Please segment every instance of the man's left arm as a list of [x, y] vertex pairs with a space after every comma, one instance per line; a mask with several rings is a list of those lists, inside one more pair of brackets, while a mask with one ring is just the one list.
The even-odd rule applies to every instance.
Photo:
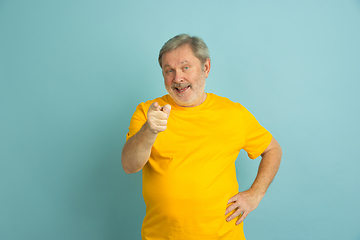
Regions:
[[228, 222], [235, 218], [242, 214], [242, 216], [237, 220], [236, 225], [240, 224], [248, 215], [251, 211], [255, 210], [264, 196], [268, 188], [275, 176], [279, 168], [281, 160], [282, 152], [281, 148], [277, 141], [273, 137], [269, 145], [261, 155], [262, 159], [260, 163], [257, 175], [250, 189], [239, 193], [229, 199], [228, 204], [234, 203], [227, 207], [225, 214], [226, 215], [234, 210], [235, 210], [227, 219]]

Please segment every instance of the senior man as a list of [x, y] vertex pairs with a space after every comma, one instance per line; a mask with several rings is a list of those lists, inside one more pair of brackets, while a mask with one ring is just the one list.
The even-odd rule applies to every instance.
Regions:
[[[126, 173], [133, 173], [142, 170], [143, 178], [143, 195], [146, 206], [146, 212], [141, 231], [143, 240], [173, 239], [180, 240], [236, 240], [245, 239], [243, 229], [243, 220], [257, 207], [277, 172], [281, 159], [281, 149], [278, 143], [266, 129], [260, 125], [253, 115], [243, 106], [228, 99], [205, 91], [205, 83], [210, 71], [210, 58], [208, 48], [201, 38], [182, 34], [174, 37], [166, 42], [160, 51], [159, 58], [167, 95], [139, 104], [131, 119], [129, 130], [122, 154], [122, 165]], [[257, 175], [250, 189], [239, 193], [236, 175], [235, 161], [241, 149], [245, 150], [251, 159], [262, 156]]]

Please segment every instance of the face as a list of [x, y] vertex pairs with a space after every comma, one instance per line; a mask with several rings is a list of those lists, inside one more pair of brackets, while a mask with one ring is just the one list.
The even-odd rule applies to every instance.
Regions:
[[210, 59], [207, 59], [203, 65], [201, 61], [195, 57], [190, 46], [188, 45], [184, 45], [170, 52], [165, 53], [162, 57], [162, 69], [166, 90], [175, 102], [177, 105], [185, 107], [192, 107], [197, 106], [204, 102], [206, 98], [205, 87], [206, 77], [207, 79], [210, 69]]

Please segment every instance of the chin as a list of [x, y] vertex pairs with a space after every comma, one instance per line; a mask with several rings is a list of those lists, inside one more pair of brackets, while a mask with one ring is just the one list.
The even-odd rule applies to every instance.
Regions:
[[181, 97], [179, 97], [177, 93], [173, 91], [168, 91], [169, 94], [176, 104], [180, 106], [186, 107], [190, 107], [195, 105], [196, 103], [196, 98], [193, 93], [189, 94], [188, 92], [185, 96], [185, 94]]
[[181, 106], [187, 106], [191, 105], [191, 102], [187, 102], [179, 101], [178, 99], [174, 99], [173, 97], [174, 102], [178, 105]]
[[191, 107], [195, 105], [196, 104], [195, 102], [190, 100], [186, 101], [182, 101], [176, 98], [173, 98], [173, 99], [177, 105], [184, 107]]

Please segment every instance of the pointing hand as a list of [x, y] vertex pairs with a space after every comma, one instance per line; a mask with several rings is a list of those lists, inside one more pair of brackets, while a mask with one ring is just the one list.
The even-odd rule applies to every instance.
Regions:
[[158, 102], [155, 102], [150, 105], [147, 116], [148, 119], [146, 123], [149, 129], [152, 133], [157, 134], [160, 132], [165, 131], [167, 123], [167, 120], [170, 114], [171, 106], [168, 104], [162, 107], [159, 106]]

